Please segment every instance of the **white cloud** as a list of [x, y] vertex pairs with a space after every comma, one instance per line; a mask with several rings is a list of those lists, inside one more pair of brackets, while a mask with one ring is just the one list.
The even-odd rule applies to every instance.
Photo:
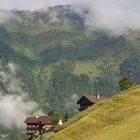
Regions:
[[11, 94], [11, 93], [14, 94], [21, 94], [23, 91], [22, 87], [24, 84], [21, 79], [20, 80], [17, 76], [18, 68], [13, 62], [8, 62], [8, 64], [6, 65], [2, 65], [0, 62], [0, 83], [1, 81], [3, 85], [7, 92]]
[[2, 24], [15, 17], [14, 13], [12, 12], [0, 9], [0, 24]]
[[15, 9], [22, 10], [30, 10], [32, 11], [41, 9], [45, 9], [46, 7], [55, 6], [53, 5], [67, 4], [71, 3], [71, 0], [0, 0], [0, 25], [14, 18], [17, 19], [16, 15], [14, 14], [15, 13], [10, 11], [13, 10], [17, 10]]
[[12, 73], [10, 74], [14, 74], [14, 76], [17, 72], [17, 68], [15, 64], [11, 62], [10, 61], [7, 65], [8, 70]]
[[[38, 110], [38, 105], [36, 102], [32, 101], [27, 101], [28, 97], [28, 93], [22, 89], [23, 82], [22, 81], [22, 80], [16, 77], [18, 69], [17, 65], [10, 61], [6, 66], [1, 60], [0, 63], [0, 81], [2, 84], [5, 90], [0, 89], [0, 123], [9, 128], [11, 128], [14, 126], [19, 127], [17, 128], [21, 128], [25, 127], [24, 122], [27, 116], [31, 114], [40, 115], [44, 115], [43, 111], [42, 110]], [[18, 95], [15, 95], [16, 94]]]
[[15, 126], [19, 128], [25, 127], [24, 126], [24, 122], [30, 111], [31, 111], [37, 107], [37, 104], [34, 102], [26, 102], [21, 98], [23, 97], [9, 95], [5, 96], [0, 95], [0, 123], [1, 123], [5, 126], [9, 128], [13, 128], [11, 127]]
[[[86, 7], [88, 7], [89, 12], [86, 16], [85, 19], [85, 23], [94, 30], [98, 29], [101, 30], [107, 31], [113, 34], [117, 34], [120, 35], [128, 31], [129, 30], [133, 30], [135, 31], [140, 29], [140, 1], [138, 0], [81, 0], [33, 0], [1, 0], [0, 2], [1, 8], [7, 10], [14, 9], [33, 10], [39, 9], [55, 5], [72, 4], [73, 4], [76, 10], [80, 12], [81, 12], [80, 9], [82, 9]], [[0, 12], [0, 22], [2, 22], [8, 19], [9, 19], [9, 14], [6, 14], [2, 12]]]
[[93, 30], [100, 29], [98, 30], [102, 30], [110, 32], [112, 34], [120, 35], [127, 32], [127, 31], [132, 30], [136, 31], [140, 29], [140, 1], [136, 0], [93, 0], [95, 1], [89, 0], [85, 0], [85, 4], [89, 9], [89, 14], [87, 14], [85, 21], [86, 25], [90, 26]]

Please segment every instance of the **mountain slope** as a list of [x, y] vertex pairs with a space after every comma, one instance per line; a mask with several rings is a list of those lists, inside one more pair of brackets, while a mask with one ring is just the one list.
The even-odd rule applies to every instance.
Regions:
[[74, 118], [68, 122], [67, 127], [63, 130], [48, 139], [51, 140], [107, 140], [111, 139], [116, 140], [138, 140], [140, 136], [140, 132], [139, 134], [140, 128], [140, 86], [137, 86], [125, 92], [120, 93], [119, 95], [115, 96], [110, 99], [103, 101], [83, 112], [79, 114]]
[[[121, 77], [126, 76], [131, 77], [138, 85], [140, 82], [140, 51], [139, 47], [140, 41], [140, 32], [134, 32], [130, 31], [130, 33], [120, 36], [108, 36], [108, 33], [101, 31], [89, 31], [85, 23], [84, 12], [82, 15], [73, 10], [70, 6], [67, 5], [63, 6], [59, 6], [51, 7], [45, 10], [30, 12], [32, 11], [14, 11], [15, 18], [11, 19], [0, 26], [0, 95], [22, 95], [28, 98], [28, 100], [32, 100], [38, 103], [40, 108], [47, 114], [50, 111], [58, 111], [63, 114], [68, 113], [70, 117], [77, 113], [78, 109], [76, 103], [79, 98], [84, 95], [94, 95], [98, 94], [103, 95], [113, 95], [119, 92], [118, 82]], [[9, 137], [4, 137], [4, 139], [15, 139], [16, 131], [12, 134], [11, 131], [4, 128], [4, 136], [10, 131]], [[17, 67], [17, 73], [12, 74], [7, 67], [12, 64]], [[7, 77], [7, 82], [3, 82], [3, 75]], [[20, 134], [17, 140], [21, 139]], [[2, 131], [2, 127], [0, 123], [0, 128]], [[89, 11], [85, 11], [86, 14]]]
[[139, 33], [131, 33], [127, 35], [119, 36], [110, 36], [106, 33], [101, 31], [88, 31], [84, 23], [84, 16], [77, 13], [70, 8], [70, 6], [56, 6], [43, 11], [37, 11], [33, 12], [27, 11], [16, 11], [15, 13], [18, 18], [11, 20], [0, 26], [0, 58], [15, 63], [19, 68], [19, 74], [25, 86], [24, 87], [26, 91], [28, 91], [30, 98], [38, 102], [45, 112], [54, 111], [58, 111], [63, 113], [68, 112], [71, 117], [77, 112], [76, 102], [82, 95], [87, 94], [114, 95], [119, 91], [118, 82], [122, 76], [130, 76], [136, 83], [140, 83], [140, 65], [139, 60], [140, 56], [139, 53], [140, 51], [138, 46], [140, 42], [139, 37]]
[[[132, 33], [122, 36], [110, 36], [106, 33], [101, 31], [88, 31], [84, 23], [84, 16], [77, 13], [70, 8], [70, 6], [56, 6], [43, 11], [37, 11], [33, 12], [27, 11], [16, 11], [15, 13], [18, 18], [11, 20], [0, 26], [0, 58], [7, 61], [11, 61], [18, 65], [19, 69], [19, 74], [23, 81], [26, 89], [24, 90], [28, 91], [30, 97], [41, 105], [45, 112], [54, 111], [58, 111], [64, 113], [68, 111], [71, 117], [77, 111], [76, 102], [82, 95], [87, 94], [114, 95], [119, 91], [118, 82], [122, 76], [130, 76], [136, 83], [140, 83], [140, 65], [139, 60], [140, 56], [138, 47], [140, 42], [139, 37], [139, 33]], [[70, 100], [70, 103], [66, 102]]]

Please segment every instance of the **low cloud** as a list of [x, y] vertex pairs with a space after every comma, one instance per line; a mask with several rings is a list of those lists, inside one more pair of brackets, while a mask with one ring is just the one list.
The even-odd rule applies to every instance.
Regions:
[[7, 67], [11, 74], [15, 74], [13, 75], [17, 74], [18, 67], [17, 69], [17, 67], [14, 63], [10, 62], [7, 64]]
[[3, 87], [5, 91], [3, 91], [4, 93], [2, 94], [19, 94], [23, 93], [23, 88], [21, 88], [25, 85], [24, 84], [20, 78], [18, 77], [17, 76], [18, 68], [14, 63], [10, 62], [9, 61], [7, 65], [2, 65], [4, 64], [0, 63], [0, 81], [3, 86]]
[[29, 114], [36, 115], [44, 115], [43, 111], [38, 109], [38, 105], [36, 102], [27, 100], [29, 97], [28, 98], [29, 93], [27, 93], [23, 87], [24, 83], [22, 81], [17, 75], [18, 69], [17, 65], [12, 62], [9, 62], [6, 64], [1, 61], [0, 62], [0, 82], [2, 86], [1, 88], [0, 86], [0, 123], [9, 128], [11, 128], [14, 126], [16, 126], [18, 128], [23, 128], [24, 126], [24, 122], [27, 116], [31, 115]]
[[16, 96], [9, 95], [5, 96], [0, 95], [0, 123], [1, 123], [5, 126], [9, 128], [13, 128], [11, 127], [15, 126], [19, 128], [20, 128], [24, 127], [24, 123], [25, 119], [31, 111], [37, 107], [37, 104], [34, 102], [25, 102], [22, 97], [18, 96], [14, 95]]
[[0, 9], [0, 25], [3, 24], [11, 19], [15, 18], [15, 16], [13, 12], [6, 10], [4, 10]]
[[[84, 15], [85, 17], [85, 25], [94, 31], [95, 30], [100, 30], [105, 31], [111, 34], [117, 35], [121, 35], [128, 32], [129, 31], [135, 31], [140, 30], [140, 1], [138, 0], [81, 0], [70, 0], [29, 0], [31, 1], [25, 0], [1, 0], [0, 3], [0, 8], [8, 11], [12, 9], [29, 10], [34, 10], [43, 9], [50, 6], [59, 5], [72, 4], [75, 10], [76, 11], [82, 14], [83, 14], [84, 9], [85, 10], [89, 11]], [[9, 13], [4, 12], [6, 11], [1, 10], [0, 13], [0, 24], [10, 19], [13, 16]]]
[[[83, 8], [82, 9], [81, 12], [85, 8], [88, 12], [85, 16], [85, 23], [87, 26], [88, 27], [94, 31], [95, 30], [100, 30], [105, 31], [111, 34], [116, 35], [121, 35], [128, 32], [129, 31], [135, 31], [140, 30], [140, 1], [136, 0], [93, 0], [83, 0], [82, 4], [79, 0], [75, 3], [75, 10]], [[80, 13], [83, 14], [82, 12]]]

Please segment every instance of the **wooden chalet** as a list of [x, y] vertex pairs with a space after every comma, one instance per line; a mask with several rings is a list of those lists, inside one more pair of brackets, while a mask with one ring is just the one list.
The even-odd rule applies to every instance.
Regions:
[[25, 121], [26, 125], [27, 125], [26, 130], [27, 128], [27, 134], [26, 132], [27, 136], [27, 139], [30, 140], [31, 140], [33, 135], [37, 135], [36, 136], [40, 134], [44, 133], [44, 131], [49, 130], [51, 127], [52, 129], [52, 118], [49, 116], [39, 116], [41, 117], [35, 116], [37, 117], [27, 117]]
[[76, 103], [80, 105], [79, 111], [82, 111], [95, 104], [101, 100], [108, 98], [104, 96], [100, 96], [99, 95], [95, 96], [82, 96], [78, 102]]

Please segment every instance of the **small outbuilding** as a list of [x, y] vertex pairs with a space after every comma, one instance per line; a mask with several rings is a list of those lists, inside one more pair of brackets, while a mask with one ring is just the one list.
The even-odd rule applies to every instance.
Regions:
[[65, 121], [64, 117], [60, 117], [59, 122], [58, 120], [58, 125], [61, 126], [63, 125]]

